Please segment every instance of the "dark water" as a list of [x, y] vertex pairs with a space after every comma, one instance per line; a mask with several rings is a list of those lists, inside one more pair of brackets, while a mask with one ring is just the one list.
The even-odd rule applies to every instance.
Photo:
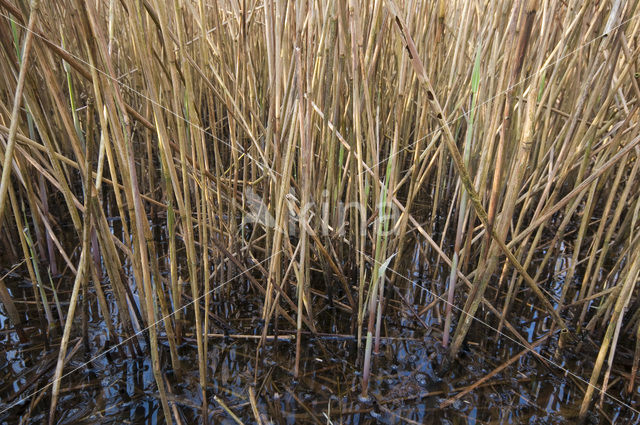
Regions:
[[[245, 423], [256, 423], [247, 392], [253, 386], [263, 423], [290, 424], [321, 423], [344, 424], [405, 423], [470, 424], [551, 424], [574, 423], [587, 384], [566, 371], [588, 380], [598, 347], [585, 336], [580, 346], [570, 346], [557, 355], [557, 332], [536, 349], [541, 355], [556, 364], [545, 365], [530, 353], [445, 409], [440, 404], [520, 352], [524, 348], [506, 337], [497, 338], [495, 319], [481, 310], [478, 314], [486, 323], [475, 322], [459, 360], [450, 362], [440, 344], [443, 310], [442, 304], [422, 315], [420, 322], [399, 299], [400, 294], [416, 312], [434, 300], [429, 290], [444, 294], [444, 286], [433, 282], [434, 271], [423, 268], [398, 281], [398, 293], [391, 292], [384, 316], [383, 344], [374, 359], [370, 401], [360, 399], [362, 360], [351, 332], [353, 316], [330, 306], [322, 296], [315, 299], [318, 329], [328, 334], [304, 336], [300, 378], [294, 379], [295, 340], [285, 320], [278, 322], [279, 341], [270, 341], [257, 352], [258, 339], [240, 338], [232, 335], [260, 335], [261, 302], [245, 281], [236, 280], [213, 298], [212, 313], [224, 319], [229, 337], [210, 336], [207, 355], [209, 423], [236, 423], [213, 397], [217, 396]], [[77, 370], [63, 378], [57, 412], [58, 423], [125, 423], [148, 424], [165, 423], [151, 368], [150, 356], [123, 358], [114, 350], [105, 356], [106, 330], [94, 297], [89, 296], [89, 352], [82, 343], [79, 320], [68, 348], [79, 347], [64, 371]], [[59, 336], [51, 338], [52, 346], [46, 348], [33, 301], [33, 289], [21, 276], [14, 274], [5, 279], [25, 320], [33, 327], [25, 329], [29, 339], [21, 343], [6, 317], [0, 313], [0, 424], [18, 424], [29, 411], [28, 423], [42, 423], [48, 416], [51, 391], [37, 392], [53, 378]], [[179, 350], [185, 372], [179, 379], [173, 373], [163, 329], [159, 329], [164, 348], [160, 354], [170, 390], [169, 400], [184, 424], [200, 423], [201, 417], [195, 340], [189, 328]], [[516, 305], [510, 317], [513, 325], [532, 343], [549, 332], [549, 321], [540, 319], [535, 305], [524, 302]], [[588, 423], [639, 423], [638, 414], [606, 395], [601, 406], [597, 390]], [[607, 393], [637, 410], [637, 394], [632, 398], [625, 394], [620, 373], [630, 373], [630, 361], [626, 357], [633, 346], [632, 341], [621, 341]], [[212, 319], [211, 333], [224, 334], [221, 325]], [[562, 282], [554, 282], [545, 289], [552, 292], [560, 290]], [[489, 290], [486, 297], [491, 298], [496, 294]], [[110, 292], [106, 294], [115, 310]], [[16, 406], [11, 403], [27, 398]], [[144, 348], [144, 338], [138, 338]]]

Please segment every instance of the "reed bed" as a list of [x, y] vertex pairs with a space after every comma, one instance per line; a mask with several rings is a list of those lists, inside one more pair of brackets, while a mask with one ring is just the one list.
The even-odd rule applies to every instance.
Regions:
[[[434, 301], [419, 313], [437, 315], [436, 329], [453, 362], [465, 344], [475, 317], [490, 321], [485, 338], [513, 338], [530, 354], [540, 342], [529, 342], [517, 325], [516, 302], [535, 303], [560, 351], [579, 349], [585, 334], [599, 343], [580, 412], [582, 420], [613, 378], [612, 368], [620, 342], [635, 348], [632, 369], [616, 381], [637, 396], [640, 335], [638, 283], [640, 275], [640, 132], [638, 113], [640, 94], [640, 10], [638, 1], [377, 1], [162, 1], [0, 0], [0, 159], [2, 166], [0, 193], [0, 263], [5, 272], [13, 268], [31, 282], [42, 326], [34, 329], [15, 304], [11, 290], [0, 278], [0, 302], [20, 338], [41, 335], [56, 347], [57, 361], [48, 388], [50, 424], [55, 423], [61, 379], [68, 370], [74, 322], [86, 324], [86, 303], [98, 306], [113, 352], [123, 356], [150, 354], [165, 421], [172, 424], [175, 412], [168, 401], [167, 369], [185, 370], [178, 353], [188, 328], [197, 349], [202, 418], [207, 419], [207, 355], [215, 341], [208, 336], [218, 328], [208, 313], [213, 302], [244, 281], [261, 297], [263, 328], [257, 351], [272, 342], [271, 331], [281, 328], [295, 329], [296, 359], [290, 370], [298, 378], [304, 336], [326, 332], [316, 322], [318, 299], [327, 300], [350, 314], [362, 371], [359, 392], [367, 399], [373, 356], [384, 342], [385, 309], [391, 299], [403, 299], [396, 290], [417, 250], [447, 270], [448, 279], [434, 287]], [[158, 335], [166, 339], [171, 365], [160, 362]], [[555, 257], [568, 251], [571, 261], [558, 267]], [[160, 239], [168, 245], [167, 255], [160, 255]], [[239, 421], [221, 398], [214, 400]], [[559, 291], [548, 285], [561, 276]]]

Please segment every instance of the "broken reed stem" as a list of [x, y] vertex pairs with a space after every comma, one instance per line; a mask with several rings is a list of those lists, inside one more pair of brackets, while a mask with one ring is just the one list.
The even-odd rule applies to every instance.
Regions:
[[461, 390], [454, 396], [440, 403], [440, 408], [444, 409], [474, 390], [486, 382], [493, 377], [498, 374], [517, 361], [522, 357], [546, 341], [551, 334], [547, 333], [530, 346], [532, 347], [523, 350], [472, 384]]

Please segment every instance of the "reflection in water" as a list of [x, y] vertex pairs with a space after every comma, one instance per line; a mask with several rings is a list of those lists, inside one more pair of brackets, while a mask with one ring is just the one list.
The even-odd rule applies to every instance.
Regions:
[[[470, 339], [458, 361], [450, 362], [439, 341], [441, 312], [431, 309], [423, 313], [418, 321], [408, 308], [417, 311], [434, 300], [426, 289], [442, 292], [442, 285], [427, 281], [423, 273], [412, 273], [413, 284], [400, 284], [398, 289], [408, 306], [395, 297], [390, 300], [385, 311], [385, 335], [380, 354], [374, 357], [370, 401], [359, 400], [361, 371], [356, 342], [352, 336], [351, 315], [328, 305], [324, 297], [316, 297], [318, 329], [329, 333], [304, 336], [300, 377], [294, 381], [292, 371], [295, 355], [295, 341], [292, 329], [278, 329], [280, 339], [268, 341], [257, 353], [258, 339], [248, 337], [260, 334], [260, 299], [253, 296], [244, 282], [239, 282], [223, 296], [212, 301], [212, 317], [225, 320], [225, 329], [213, 319], [213, 332], [208, 345], [208, 387], [210, 423], [233, 423], [227, 412], [213, 397], [218, 396], [244, 423], [256, 423], [249, 397], [249, 387], [255, 391], [258, 411], [264, 423], [304, 424], [322, 422], [350, 424], [395, 423], [489, 424], [514, 423], [565, 423], [573, 421], [582, 398], [584, 384], [552, 366], [548, 367], [529, 354], [444, 409], [440, 404], [520, 352], [523, 348], [505, 338], [495, 338], [495, 331], [477, 321], [473, 326]], [[82, 423], [121, 423], [154, 424], [164, 422], [152, 372], [150, 357], [124, 358], [114, 351], [96, 359], [63, 379], [58, 407], [59, 424]], [[55, 364], [56, 345], [47, 350], [37, 329], [29, 328], [31, 339], [21, 344], [4, 316], [0, 314], [0, 368], [4, 371], [0, 384], [1, 407], [21, 391], [32, 392], [49, 382]], [[191, 328], [184, 328], [184, 343], [178, 350], [185, 369], [179, 379], [172, 370], [168, 346], [160, 353], [170, 390], [169, 403], [185, 425], [199, 423], [200, 408], [195, 341]], [[29, 415], [28, 423], [39, 423], [48, 416], [48, 398], [33, 397], [0, 415], [0, 424], [14, 424]], [[516, 307], [521, 322], [514, 324], [532, 343], [549, 331], [548, 322], [539, 320], [536, 306], [524, 303]], [[100, 320], [92, 320], [89, 327], [91, 352], [86, 354], [81, 346], [64, 371], [80, 367], [86, 360], [104, 351], [106, 342], [106, 328]], [[586, 351], [555, 358], [557, 363], [583, 377], [588, 376], [595, 353]], [[24, 301], [21, 313], [32, 318], [37, 317], [34, 304], [28, 302], [32, 289], [18, 279], [7, 280], [15, 298]], [[606, 396], [601, 410], [594, 413], [605, 420], [634, 421], [638, 419]], [[536, 351], [550, 360], [556, 354], [557, 333]], [[623, 397], [620, 384], [609, 388], [615, 397]], [[80, 340], [79, 325], [69, 347], [75, 346]], [[117, 308], [111, 295], [107, 293], [113, 312]], [[145, 348], [145, 338], [139, 337], [139, 343]]]

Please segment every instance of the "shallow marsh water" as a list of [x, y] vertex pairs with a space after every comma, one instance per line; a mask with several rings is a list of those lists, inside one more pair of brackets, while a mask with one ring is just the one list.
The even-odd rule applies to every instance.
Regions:
[[[558, 424], [575, 422], [585, 386], [576, 376], [588, 379], [597, 351], [586, 336], [579, 347], [569, 347], [556, 356], [557, 332], [537, 348], [537, 352], [554, 364], [545, 365], [529, 353], [477, 388], [445, 408], [439, 405], [466, 386], [473, 384], [522, 350], [522, 346], [506, 337], [497, 338], [496, 320], [489, 315], [482, 315], [484, 323], [476, 321], [462, 355], [455, 363], [449, 361], [440, 341], [441, 316], [436, 309], [430, 309], [417, 320], [414, 314], [434, 300], [430, 289], [444, 294], [444, 286], [433, 281], [434, 272], [425, 266], [399, 280], [397, 293], [390, 293], [384, 316], [385, 329], [380, 352], [374, 359], [370, 401], [360, 398], [361, 366], [355, 339], [352, 335], [351, 315], [327, 303], [325, 298], [316, 296], [317, 325], [322, 334], [304, 336], [300, 378], [295, 380], [292, 373], [295, 356], [294, 330], [286, 328], [286, 321], [279, 322], [278, 341], [271, 340], [257, 352], [258, 338], [262, 328], [260, 317], [261, 301], [252, 292], [247, 282], [236, 280], [212, 299], [212, 334], [208, 347], [208, 386], [210, 423], [235, 423], [213, 396], [217, 395], [245, 423], [256, 423], [247, 393], [256, 376], [257, 405], [264, 423], [302, 424], [306, 423], [361, 424], [385, 423], [502, 424]], [[58, 423], [125, 423], [148, 424], [164, 423], [149, 356], [122, 358], [115, 349], [106, 353], [106, 327], [97, 314], [95, 299], [89, 296], [89, 352], [85, 352], [79, 318], [70, 343], [77, 351], [65, 369], [65, 373], [78, 369], [63, 378], [57, 412]], [[5, 411], [8, 405], [32, 393], [50, 381], [54, 368], [59, 336], [52, 338], [52, 346], [46, 348], [37, 328], [26, 328], [31, 338], [21, 343], [4, 315], [0, 315], [0, 407], [0, 424], [17, 424], [40, 393]], [[168, 346], [164, 344], [162, 359], [171, 394], [169, 399], [185, 424], [199, 423], [200, 417], [196, 347], [191, 329], [186, 328], [184, 342], [179, 349], [184, 371], [179, 378], [172, 372]], [[532, 344], [548, 332], [548, 320], [538, 320], [536, 306], [520, 302], [514, 309], [511, 317], [519, 317], [519, 323], [512, 323]], [[638, 423], [639, 417], [610, 397], [604, 397], [601, 408], [595, 401], [590, 423]], [[38, 322], [31, 285], [16, 274], [6, 279], [23, 315], [33, 327]], [[616, 372], [631, 370], [623, 355], [633, 347], [622, 341], [608, 393], [635, 408], [635, 401], [624, 393]], [[32, 410], [27, 423], [42, 423], [48, 416], [49, 396], [46, 392]], [[562, 285], [552, 283], [546, 289], [552, 291]], [[107, 291], [112, 310], [117, 307]], [[217, 321], [224, 318], [226, 331]], [[268, 335], [276, 332], [271, 325]]]

